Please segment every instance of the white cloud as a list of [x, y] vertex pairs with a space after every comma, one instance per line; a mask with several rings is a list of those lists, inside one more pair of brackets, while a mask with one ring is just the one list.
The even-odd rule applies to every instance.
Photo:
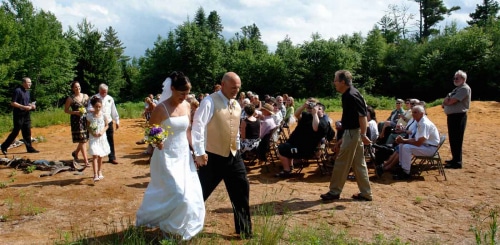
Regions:
[[[418, 7], [416, 2], [405, 0], [339, 0], [335, 1], [329, 0], [198, 0], [116, 0], [112, 1], [92, 0], [69, 1], [65, 0], [32, 0], [33, 6], [54, 13], [66, 31], [69, 25], [74, 28], [85, 18], [102, 31], [111, 25], [117, 31], [120, 38], [127, 48], [126, 53], [133, 56], [143, 55], [146, 48], [152, 47], [157, 35], [166, 36], [169, 31], [173, 30], [188, 19], [192, 20], [198, 8], [203, 7], [207, 16], [212, 11], [217, 11], [222, 20], [225, 35], [231, 37], [244, 26], [256, 24], [261, 31], [262, 39], [272, 51], [276, 48], [277, 42], [281, 41], [288, 35], [295, 45], [310, 40], [312, 33], [319, 33], [324, 39], [335, 38], [343, 34], [351, 34], [360, 31], [364, 36], [381, 19], [388, 9], [389, 4], [404, 5], [411, 7], [409, 11], [417, 15]], [[482, 4], [482, 0], [444, 0], [445, 5], [449, 7], [457, 5], [463, 8], [446, 19], [442, 24], [449, 24], [454, 20], [461, 26], [466, 26], [465, 21], [470, 19], [468, 14], [474, 11], [477, 4]]]

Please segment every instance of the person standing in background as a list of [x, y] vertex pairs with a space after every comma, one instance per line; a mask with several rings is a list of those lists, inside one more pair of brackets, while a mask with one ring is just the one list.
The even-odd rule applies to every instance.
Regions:
[[458, 70], [454, 76], [454, 84], [456, 87], [444, 100], [442, 106], [447, 117], [447, 122], [450, 146], [452, 157], [451, 161], [447, 159], [445, 167], [455, 169], [461, 169], [463, 164], [462, 159], [462, 149], [464, 136], [467, 120], [467, 113], [470, 108], [471, 96], [471, 89], [466, 82], [467, 78], [467, 74], [463, 70]]
[[24, 77], [22, 80], [22, 85], [16, 88], [14, 91], [11, 102], [11, 106], [13, 107], [13, 124], [14, 128], [7, 138], [1, 145], [1, 149], [3, 154], [7, 157], [7, 150], [14, 141], [18, 135], [20, 130], [22, 133], [23, 139], [28, 153], [38, 153], [39, 151], [32, 147], [31, 134], [31, 124], [30, 111], [36, 109], [35, 102], [31, 103], [30, 93], [29, 89], [31, 88], [32, 83], [30, 77]]
[[342, 93], [342, 115], [341, 122], [343, 130], [342, 138], [337, 141], [334, 152], [338, 152], [330, 181], [329, 192], [319, 196], [326, 201], [338, 200], [345, 184], [347, 177], [352, 165], [356, 178], [356, 180], [360, 193], [352, 195], [352, 199], [366, 201], [372, 201], [372, 194], [369, 180], [367, 167], [364, 156], [364, 145], [372, 143], [366, 134], [368, 124], [367, 121], [367, 105], [362, 95], [352, 84], [352, 74], [348, 71], [344, 70], [340, 70], [335, 73], [335, 77], [333, 82], [335, 87], [338, 92]]
[[[110, 152], [108, 156], [109, 160], [109, 163], [118, 164], [115, 153], [114, 140], [114, 136], [113, 119], [115, 122], [117, 131], [119, 128], [119, 116], [115, 104], [114, 100], [108, 93], [108, 86], [105, 84], [99, 84], [99, 94], [94, 95], [102, 100], [102, 111], [107, 121], [108, 127], [106, 133], [108, 144], [109, 142]], [[89, 104], [89, 111], [93, 111], [93, 108], [91, 104]]]
[[73, 93], [66, 99], [65, 106], [65, 113], [70, 114], [70, 119], [72, 138], [73, 143], [78, 143], [77, 148], [72, 152], [72, 156], [75, 161], [77, 161], [79, 152], [81, 152], [86, 166], [90, 167], [88, 160], [86, 145], [89, 139], [89, 133], [87, 129], [86, 111], [82, 110], [89, 102], [89, 98], [87, 94], [81, 93], [81, 87], [79, 81], [75, 81], [71, 83], [71, 89]]

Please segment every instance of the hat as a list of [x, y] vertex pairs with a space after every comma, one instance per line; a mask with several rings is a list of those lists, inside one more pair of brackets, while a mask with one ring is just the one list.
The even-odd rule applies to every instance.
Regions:
[[273, 109], [274, 111], [274, 107], [271, 104], [267, 103], [266, 103], [261, 106], [261, 110], [263, 109], [267, 111], [271, 114], [274, 114]]
[[400, 99], [397, 99], [396, 102], [403, 103], [404, 103], [404, 100]]

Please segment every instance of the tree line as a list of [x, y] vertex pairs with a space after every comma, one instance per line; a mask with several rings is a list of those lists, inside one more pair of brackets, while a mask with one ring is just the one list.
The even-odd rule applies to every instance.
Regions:
[[429, 101], [444, 97], [453, 86], [451, 80], [455, 71], [461, 69], [468, 73], [468, 80], [474, 90], [473, 99], [494, 100], [498, 98], [500, 72], [500, 21], [498, 17], [499, 3], [492, 0], [486, 0], [476, 6], [467, 27], [460, 29], [455, 22], [439, 30], [437, 24], [452, 12], [458, 10], [459, 6], [445, 7], [442, 0], [409, 0], [408, 4], [419, 4], [419, 14], [410, 13], [407, 5], [389, 5], [386, 13], [364, 37], [360, 31], [326, 39], [317, 33], [311, 33], [311, 39], [295, 45], [288, 36], [278, 43], [275, 51], [271, 53], [262, 40], [259, 28], [254, 24], [242, 27], [240, 32], [227, 39], [222, 35], [223, 27], [221, 18], [215, 10], [207, 15], [202, 7], [197, 10], [193, 19], [189, 19], [164, 36], [159, 35], [150, 49], [146, 49], [143, 56], [130, 58], [124, 54], [125, 48], [118, 37], [118, 33], [110, 26], [102, 32], [84, 18], [76, 27], [70, 27], [65, 32], [54, 14], [43, 10], [36, 10], [29, 0], [3, 0], [0, 12], [0, 112], [10, 111], [9, 104], [13, 88], [20, 83], [20, 79], [25, 76], [33, 78], [32, 94], [39, 108], [49, 108], [60, 107], [70, 92], [69, 83], [74, 80], [80, 81], [83, 92], [93, 94], [100, 83], [108, 83], [110, 92], [118, 102], [142, 100], [146, 94], [161, 92], [163, 82], [170, 72], [175, 70], [182, 71], [190, 77], [193, 85], [193, 92], [210, 92], [226, 71], [236, 71], [242, 79], [244, 91], [250, 90], [262, 95], [286, 93], [295, 97], [327, 97], [336, 96], [331, 83], [335, 71], [341, 69], [351, 70], [355, 76], [355, 86], [372, 95], [404, 98], [416, 97]]

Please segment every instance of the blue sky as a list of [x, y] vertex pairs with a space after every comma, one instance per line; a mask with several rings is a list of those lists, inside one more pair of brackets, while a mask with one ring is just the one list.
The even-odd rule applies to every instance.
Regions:
[[[389, 4], [408, 7], [410, 12], [418, 16], [418, 6], [416, 2], [408, 0], [254, 0], [108, 0], [32, 0], [33, 5], [38, 9], [52, 12], [62, 24], [65, 31], [71, 26], [75, 28], [86, 17], [100, 32], [111, 26], [118, 32], [119, 39], [124, 43], [126, 55], [141, 57], [147, 48], [151, 48], [159, 35], [165, 37], [169, 31], [173, 30], [188, 19], [192, 20], [198, 8], [203, 7], [206, 15], [215, 10], [221, 18], [224, 29], [223, 34], [226, 38], [233, 37], [236, 32], [240, 32], [240, 27], [256, 24], [262, 33], [262, 40], [272, 52], [276, 48], [277, 42], [281, 41], [287, 36], [296, 44], [300, 44], [306, 41], [310, 41], [311, 34], [318, 32], [323, 39], [335, 38], [343, 34], [351, 34], [355, 32], [361, 32], [364, 37], [388, 10]], [[456, 12], [440, 24], [444, 25], [456, 21], [460, 27], [465, 26], [471, 12], [475, 10], [477, 4], [482, 4], [482, 0], [443, 0], [447, 7], [460, 6], [461, 10]]]

